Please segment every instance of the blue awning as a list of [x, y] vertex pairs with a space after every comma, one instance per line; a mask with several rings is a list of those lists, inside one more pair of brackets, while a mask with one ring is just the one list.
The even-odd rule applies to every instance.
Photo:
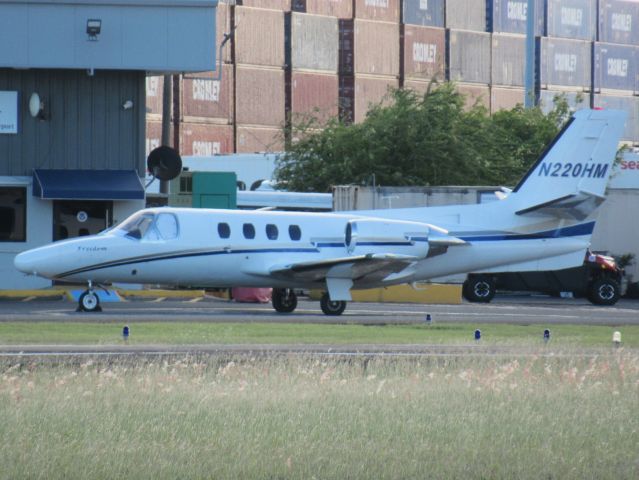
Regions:
[[33, 175], [33, 195], [42, 199], [61, 200], [136, 200], [145, 198], [144, 188], [136, 171], [132, 170], [71, 170], [49, 169], [35, 169]]

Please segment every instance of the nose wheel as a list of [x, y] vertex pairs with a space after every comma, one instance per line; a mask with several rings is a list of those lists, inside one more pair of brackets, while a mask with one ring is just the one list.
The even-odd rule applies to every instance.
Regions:
[[90, 312], [98, 312], [102, 311], [98, 295], [96, 294], [91, 285], [89, 285], [89, 288], [81, 294], [79, 298], [78, 307], [77, 311]]

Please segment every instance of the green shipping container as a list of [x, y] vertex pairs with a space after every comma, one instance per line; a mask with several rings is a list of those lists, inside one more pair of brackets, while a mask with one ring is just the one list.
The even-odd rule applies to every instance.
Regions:
[[176, 207], [210, 208], [221, 209], [235, 209], [237, 206], [237, 197], [236, 174], [232, 172], [183, 172], [180, 176], [171, 182], [171, 191], [169, 205]]

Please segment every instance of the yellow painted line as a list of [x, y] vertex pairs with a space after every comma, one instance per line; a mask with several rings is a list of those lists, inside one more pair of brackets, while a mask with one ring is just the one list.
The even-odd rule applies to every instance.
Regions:
[[158, 298], [157, 298], [151, 301], [151, 303], [156, 303], [161, 302], [167, 299], [165, 298], [167, 297], [160, 297]]
[[194, 298], [186, 301], [189, 303], [195, 303], [199, 302], [203, 300], [203, 297], [197, 297], [199, 298]]
[[[422, 284], [416, 289], [409, 285], [404, 284], [390, 287], [351, 291], [353, 302], [396, 303], [440, 304], [461, 304], [461, 285], [433, 284]], [[316, 300], [320, 299], [323, 291], [319, 290], [311, 290], [309, 293], [310, 298]]]
[[34, 297], [38, 298], [43, 297], [62, 296], [65, 295], [66, 291], [61, 289], [31, 289], [29, 290], [0, 290], [0, 298], [19, 298]]
[[23, 299], [22, 298], [22, 302], [28, 302], [33, 300], [38, 297], [34, 296], [30, 296], [28, 297], [27, 297]]
[[118, 293], [123, 297], [142, 298], [157, 298], [161, 297], [166, 298], [196, 298], [204, 296], [204, 290], [162, 290], [158, 289], [140, 290], [123, 290], [117, 289]]

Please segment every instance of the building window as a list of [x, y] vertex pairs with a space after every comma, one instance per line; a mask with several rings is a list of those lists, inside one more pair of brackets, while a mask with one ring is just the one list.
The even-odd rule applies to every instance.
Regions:
[[290, 225], [289, 228], [289, 235], [292, 241], [299, 241], [301, 237], [301, 230], [299, 226], [297, 225]]
[[26, 188], [22, 187], [0, 187], [0, 242], [26, 242]]
[[267, 224], [266, 227], [266, 234], [268, 239], [272, 240], [276, 240], [278, 237], [278, 229], [276, 225], [272, 224]]
[[249, 223], [245, 223], [243, 226], [243, 233], [244, 237], [248, 239], [252, 239], [255, 238], [255, 229], [253, 225]]
[[192, 193], [193, 188], [192, 185], [192, 176], [188, 175], [190, 176], [181, 176], [179, 180], [180, 183], [179, 190], [181, 194], [186, 193]]
[[230, 237], [230, 226], [226, 223], [219, 223], [218, 226], [218, 231], [219, 237], [225, 239]]

